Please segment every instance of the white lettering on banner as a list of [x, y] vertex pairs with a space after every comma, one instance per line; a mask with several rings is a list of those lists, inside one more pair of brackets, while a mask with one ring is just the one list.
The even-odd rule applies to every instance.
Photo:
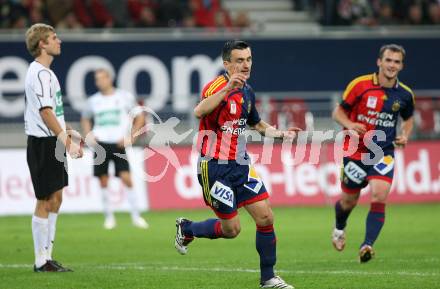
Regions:
[[176, 171], [174, 179], [174, 184], [178, 195], [182, 198], [187, 200], [192, 199], [196, 199], [201, 198], [202, 195], [200, 186], [198, 182], [197, 176], [195, 172], [197, 171], [197, 165], [198, 153], [191, 153], [189, 157], [189, 165], [183, 165], [179, 167]]
[[[332, 161], [315, 165], [304, 162], [297, 165], [293, 165], [288, 163], [282, 163], [281, 171], [272, 170], [272, 164], [254, 164], [255, 169], [263, 181], [266, 188], [269, 193], [283, 194], [288, 197], [302, 196], [308, 198], [318, 196], [323, 193], [331, 198], [340, 194], [340, 164]], [[400, 150], [396, 151], [394, 160], [395, 172], [392, 192], [401, 196], [415, 197], [419, 195], [427, 195], [440, 194], [440, 164], [433, 168], [430, 165], [430, 151], [426, 149], [418, 149], [412, 148], [412, 152], [416, 152], [417, 158], [410, 161], [405, 164], [404, 155]], [[202, 195], [200, 187], [196, 178], [196, 171], [197, 153], [193, 152], [189, 165], [184, 165], [178, 168], [174, 177], [175, 187], [178, 195], [184, 199], [201, 199]], [[352, 163], [344, 168], [352, 175], [355, 175], [358, 181], [361, 181], [365, 174], [359, 167]], [[292, 157], [289, 151], [281, 151], [278, 146], [277, 151], [281, 153], [281, 159]], [[368, 187], [362, 192], [363, 193], [367, 192]]]
[[[24, 59], [17, 57], [2, 57], [0, 60], [0, 116], [9, 117], [13, 117], [22, 116], [24, 109], [24, 105], [25, 105], [23, 92], [24, 88], [24, 83], [27, 70], [29, 63]], [[10, 73], [14, 74], [17, 77], [14, 79], [5, 79], [4, 76]], [[7, 100], [3, 97], [12, 95], [18, 96], [14, 99], [7, 98], [9, 99]]]
[[[328, 162], [319, 166], [318, 171], [319, 175], [318, 179], [319, 183], [319, 186], [327, 196], [336, 196], [340, 194], [340, 186], [339, 181], [340, 169], [340, 165], [333, 162]], [[333, 181], [330, 180], [332, 177]]]
[[[87, 95], [85, 87], [87, 75], [97, 69], [102, 68], [110, 70], [112, 74], [116, 76], [116, 82], [118, 86], [129, 91], [135, 95], [148, 95], [147, 104], [154, 110], [160, 110], [164, 108], [171, 94], [173, 109], [178, 112], [186, 112], [192, 107], [193, 101], [191, 97], [191, 83], [194, 72], [198, 72], [199, 80], [199, 90], [210, 80], [216, 76], [223, 68], [223, 63], [220, 56], [214, 60], [206, 55], [195, 55], [190, 57], [178, 56], [171, 58], [171, 72], [169, 72], [164, 62], [159, 58], [149, 55], [138, 55], [127, 59], [122, 63], [117, 75], [113, 65], [105, 56], [93, 55], [80, 57], [73, 62], [67, 72], [66, 79], [60, 79], [60, 83], [66, 83], [64, 95], [68, 98], [73, 108], [79, 111], [84, 107]], [[11, 56], [0, 58], [0, 116], [7, 117], [15, 117], [22, 116], [24, 109], [24, 99], [23, 94], [24, 80], [29, 63], [24, 58]], [[151, 82], [151, 92], [136, 91], [136, 82], [140, 73], [147, 73]], [[19, 94], [15, 99], [6, 101], [3, 97], [7, 94]], [[16, 75], [17, 79], [4, 79], [5, 73], [12, 73]]]
[[[407, 180], [408, 190], [412, 191], [415, 194], [429, 194], [431, 190], [431, 171], [429, 161], [429, 155], [427, 151], [421, 148], [418, 153], [418, 160], [413, 161], [407, 165], [405, 173], [405, 179]], [[416, 180], [419, 179], [419, 181]]]
[[163, 108], [167, 101], [170, 90], [170, 78], [165, 64], [159, 59], [155, 57], [147, 55], [138, 55], [140, 56], [135, 56], [125, 61], [122, 65], [118, 74], [118, 86], [129, 91], [135, 95], [140, 94], [146, 94], [146, 92], [142, 92], [136, 91], [136, 84], [137, 76], [142, 72], [148, 73], [151, 81], [151, 90], [149, 94], [150, 96], [146, 101], [146, 105], [153, 110], [159, 110]]
[[[9, 149], [7, 150], [0, 150], [0, 194], [0, 215], [31, 214], [34, 210], [36, 200], [26, 161], [26, 149]], [[93, 157], [91, 152], [86, 150], [85, 155], [82, 159], [72, 160], [69, 157], [69, 186], [64, 189], [63, 194], [63, 204], [61, 210], [63, 212], [102, 212], [102, 199], [100, 190], [98, 180], [92, 176], [92, 161]], [[137, 197], [137, 203], [140, 210], [145, 210], [147, 206], [145, 192], [145, 182], [140, 178], [135, 177], [142, 168], [143, 163], [136, 165], [132, 160], [140, 157], [143, 153], [141, 149], [132, 151], [128, 149], [128, 154], [133, 175], [133, 181], [135, 190]], [[125, 211], [129, 209], [128, 203], [126, 201], [126, 190], [118, 178], [111, 177], [109, 187], [110, 201], [115, 210], [120, 211]]]
[[85, 82], [87, 74], [92, 73], [97, 69], [101, 68], [110, 71], [112, 78], [115, 74], [114, 69], [111, 63], [106, 58], [99, 56], [93, 55], [95, 56], [87, 56], [80, 58], [73, 63], [70, 67], [67, 74], [66, 79], [66, 91], [65, 95], [68, 97], [73, 108], [80, 111], [84, 108], [87, 97], [85, 86]]
[[295, 168], [296, 176], [295, 180], [297, 184], [298, 190], [300, 192], [305, 196], [313, 196], [318, 194], [320, 190], [318, 186], [317, 177], [317, 167], [307, 163], [303, 163], [305, 164], [300, 165]]
[[[332, 140], [334, 135], [332, 130], [328, 130], [330, 131], [314, 131], [312, 137], [312, 144], [314, 144], [311, 149], [310, 153], [309, 162], [313, 164], [318, 164], [320, 160], [320, 158], [323, 152], [322, 147], [322, 143], [326, 141], [327, 140]], [[326, 144], [325, 146], [324, 144], [324, 148], [327, 148]]]
[[[263, 183], [265, 179], [276, 179], [276, 175], [271, 173], [267, 165], [255, 164], [253, 164], [254, 167], [260, 177]], [[269, 194], [273, 193], [272, 192], [272, 182], [266, 182], [268, 183], [264, 183], [265, 187]], [[282, 179], [280, 183], [284, 182], [282, 181]], [[282, 174], [281, 177], [283, 178]]]
[[172, 97], [173, 109], [179, 112], [185, 112], [192, 107], [193, 102], [189, 101], [188, 97], [191, 93], [191, 80], [193, 72], [197, 71], [199, 78], [199, 91], [202, 91], [204, 85], [210, 81], [223, 70], [223, 62], [221, 56], [218, 57], [214, 60], [205, 55], [195, 55], [191, 57], [186, 57], [180, 56], [172, 58], [172, 72], [173, 90]]

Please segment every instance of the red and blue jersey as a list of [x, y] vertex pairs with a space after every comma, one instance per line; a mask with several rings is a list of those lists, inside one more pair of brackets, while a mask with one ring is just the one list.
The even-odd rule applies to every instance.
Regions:
[[[228, 92], [221, 103], [209, 114], [200, 119], [199, 134], [198, 143], [201, 149], [201, 156], [212, 158], [219, 160], [234, 160], [247, 158], [246, 149], [246, 140], [244, 134], [247, 125], [253, 126], [260, 122], [260, 117], [255, 106], [255, 95], [251, 87], [247, 83], [241, 88], [232, 90]], [[202, 91], [201, 100], [210, 96], [216, 93], [226, 86], [229, 79], [227, 73], [219, 76], [207, 84]]]
[[[397, 121], [399, 116], [406, 120], [413, 116], [414, 108], [414, 95], [410, 88], [398, 81], [392, 88], [386, 88], [379, 85], [377, 74], [370, 74], [356, 78], [349, 84], [344, 93], [340, 104], [347, 113], [350, 120], [354, 122], [360, 123], [366, 126], [367, 131], [378, 130], [383, 131], [386, 137], [385, 140], [372, 139], [376, 145], [385, 151], [393, 151], [394, 147], [393, 142], [396, 136]], [[361, 154], [370, 152], [362, 135], [357, 150], [350, 158], [361, 160]], [[350, 143], [348, 135], [344, 142], [344, 151], [350, 151]]]

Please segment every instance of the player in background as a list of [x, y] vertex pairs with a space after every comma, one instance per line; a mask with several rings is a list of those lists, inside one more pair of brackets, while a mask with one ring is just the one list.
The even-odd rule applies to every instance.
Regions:
[[[60, 85], [56, 76], [50, 68], [55, 56], [61, 55], [61, 41], [58, 37], [53, 27], [45, 24], [38, 23], [31, 26], [26, 33], [26, 48], [35, 60], [29, 66], [25, 81], [25, 110], [24, 114], [25, 132], [28, 136], [27, 143], [27, 161], [37, 202], [32, 220], [32, 232], [34, 244], [35, 257], [34, 272], [67, 272], [72, 271], [51, 258], [55, 239], [57, 217], [62, 201], [62, 192], [64, 187], [68, 185], [68, 178], [65, 154], [66, 149], [72, 158], [82, 158], [81, 135], [65, 124], [62, 95]], [[57, 152], [57, 142], [63, 146], [62, 152]]]
[[213, 210], [218, 217], [199, 222], [192, 221], [184, 218], [177, 218], [176, 223], [177, 230], [175, 241], [175, 247], [180, 254], [186, 254], [189, 243], [193, 241], [195, 237], [212, 239], [223, 238], [236, 238], [240, 232], [240, 221], [237, 210], [240, 207], [244, 207], [256, 222], [256, 248], [260, 257], [260, 287], [265, 288], [294, 288], [274, 273], [274, 266], [276, 262], [276, 241], [273, 215], [268, 199], [269, 195], [262, 181], [251, 164], [250, 159], [246, 151], [246, 139], [244, 133], [247, 124], [261, 134], [270, 137], [294, 139], [299, 128], [291, 128], [286, 131], [280, 131], [261, 120], [255, 106], [255, 97], [253, 89], [246, 83], [250, 76], [252, 65], [252, 57], [250, 45], [244, 41], [234, 40], [225, 43], [222, 54], [223, 63], [226, 72], [207, 84], [203, 90], [201, 100], [194, 110], [195, 116], [200, 119], [199, 138], [198, 142], [200, 146], [200, 159], [198, 165], [198, 177], [203, 193], [205, 203]]
[[[360, 246], [359, 257], [362, 263], [369, 261], [374, 255], [373, 246], [384, 224], [386, 200], [391, 188], [394, 169], [394, 147], [404, 147], [407, 143], [413, 127], [414, 95], [410, 88], [399, 81], [398, 76], [404, 65], [405, 51], [403, 47], [393, 44], [389, 44], [381, 47], [377, 61], [378, 72], [356, 78], [347, 86], [340, 103], [333, 111], [333, 118], [360, 141], [356, 151], [348, 156], [344, 156], [341, 178], [342, 197], [335, 204], [336, 221], [332, 236], [333, 246], [339, 251], [343, 251], [345, 244], [345, 229], [347, 220], [352, 210], [356, 205], [360, 194], [360, 190], [369, 184], [371, 191], [371, 205], [366, 221], [366, 231], [365, 238]], [[348, 135], [344, 142], [344, 153], [352, 149]], [[397, 137], [397, 126], [399, 115], [402, 119], [400, 133]]]
[[[138, 136], [137, 134], [145, 124], [145, 118], [133, 95], [126, 91], [114, 87], [111, 74], [108, 70], [102, 69], [95, 70], [95, 83], [99, 91], [88, 98], [86, 106], [82, 113], [81, 124], [84, 133], [93, 146], [101, 146], [105, 151], [105, 160], [99, 164], [100, 158], [95, 158], [94, 175], [99, 178], [105, 217], [104, 229], [113, 229], [116, 225], [116, 221], [109, 200], [108, 184], [109, 180], [109, 162], [113, 160], [115, 167], [115, 173], [121, 180], [127, 189], [127, 197], [131, 210], [131, 217], [133, 225], [140, 228], [148, 229], [148, 223], [141, 216], [137, 207], [136, 195], [134, 190], [128, 161], [118, 155], [126, 155], [125, 146], [133, 144]], [[130, 122], [130, 115], [134, 116], [132, 124]]]

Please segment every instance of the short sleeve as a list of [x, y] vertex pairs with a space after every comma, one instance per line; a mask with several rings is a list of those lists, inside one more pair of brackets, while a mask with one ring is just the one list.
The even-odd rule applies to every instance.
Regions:
[[38, 72], [37, 76], [37, 80], [34, 84], [34, 89], [37, 96], [39, 100], [40, 105], [41, 105], [40, 109], [45, 107], [49, 107], [53, 108], [53, 101], [51, 93], [51, 73], [47, 70], [42, 69]]
[[250, 95], [251, 97], [250, 102], [251, 100], [251, 109], [249, 114], [247, 123], [251, 126], [258, 124], [261, 120], [261, 119], [258, 112], [256, 108], [256, 104], [255, 95], [252, 90]]
[[227, 85], [227, 81], [225, 77], [222, 75], [210, 82], [206, 85], [205, 86], [202, 91], [200, 100], [204, 100], [203, 99], [215, 94], [216, 93], [222, 89]]
[[342, 96], [342, 98], [340, 104], [343, 108], [347, 110], [350, 109], [355, 105], [358, 100], [359, 93], [360, 87], [359, 80], [358, 82], [356, 79], [349, 83], [349, 84], [346, 88]]
[[405, 120], [406, 120], [413, 116], [415, 107], [415, 97], [413, 93], [411, 93], [409, 98], [408, 96], [404, 106], [403, 107], [400, 111], [400, 114], [404, 121]]

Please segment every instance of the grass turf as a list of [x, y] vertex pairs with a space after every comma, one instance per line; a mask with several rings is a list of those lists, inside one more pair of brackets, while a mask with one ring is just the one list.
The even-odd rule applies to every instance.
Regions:
[[[142, 288], [208, 289], [212, 288], [233, 289], [258, 288], [259, 274], [259, 261], [255, 246], [255, 225], [244, 210], [240, 211], [242, 230], [239, 236], [232, 240], [216, 240], [198, 239], [190, 245], [188, 255], [180, 256], [174, 248], [175, 218], [181, 215], [197, 221], [213, 217], [213, 213], [207, 210], [188, 211], [149, 212], [145, 215], [151, 227], [146, 231], [132, 227], [127, 214], [117, 214], [118, 225], [114, 231], [107, 231], [102, 228], [103, 217], [97, 214], [63, 215], [59, 217], [54, 255], [56, 260], [73, 269], [74, 273], [32, 273], [33, 251], [30, 217], [0, 217], [0, 288], [10, 289], [17, 288], [125, 288], [129, 289]], [[375, 246], [376, 258], [366, 264], [359, 264], [357, 258], [358, 248], [364, 236], [364, 224], [368, 208], [362, 206], [355, 209], [350, 217], [347, 230], [347, 246], [343, 252], [336, 252], [331, 245], [330, 237], [333, 221], [333, 209], [329, 207], [313, 208], [274, 208], [276, 233], [278, 238], [278, 259], [276, 267], [280, 276], [297, 288], [377, 289], [396, 288], [440, 288], [440, 204], [421, 205], [388, 205], [385, 227]]]

